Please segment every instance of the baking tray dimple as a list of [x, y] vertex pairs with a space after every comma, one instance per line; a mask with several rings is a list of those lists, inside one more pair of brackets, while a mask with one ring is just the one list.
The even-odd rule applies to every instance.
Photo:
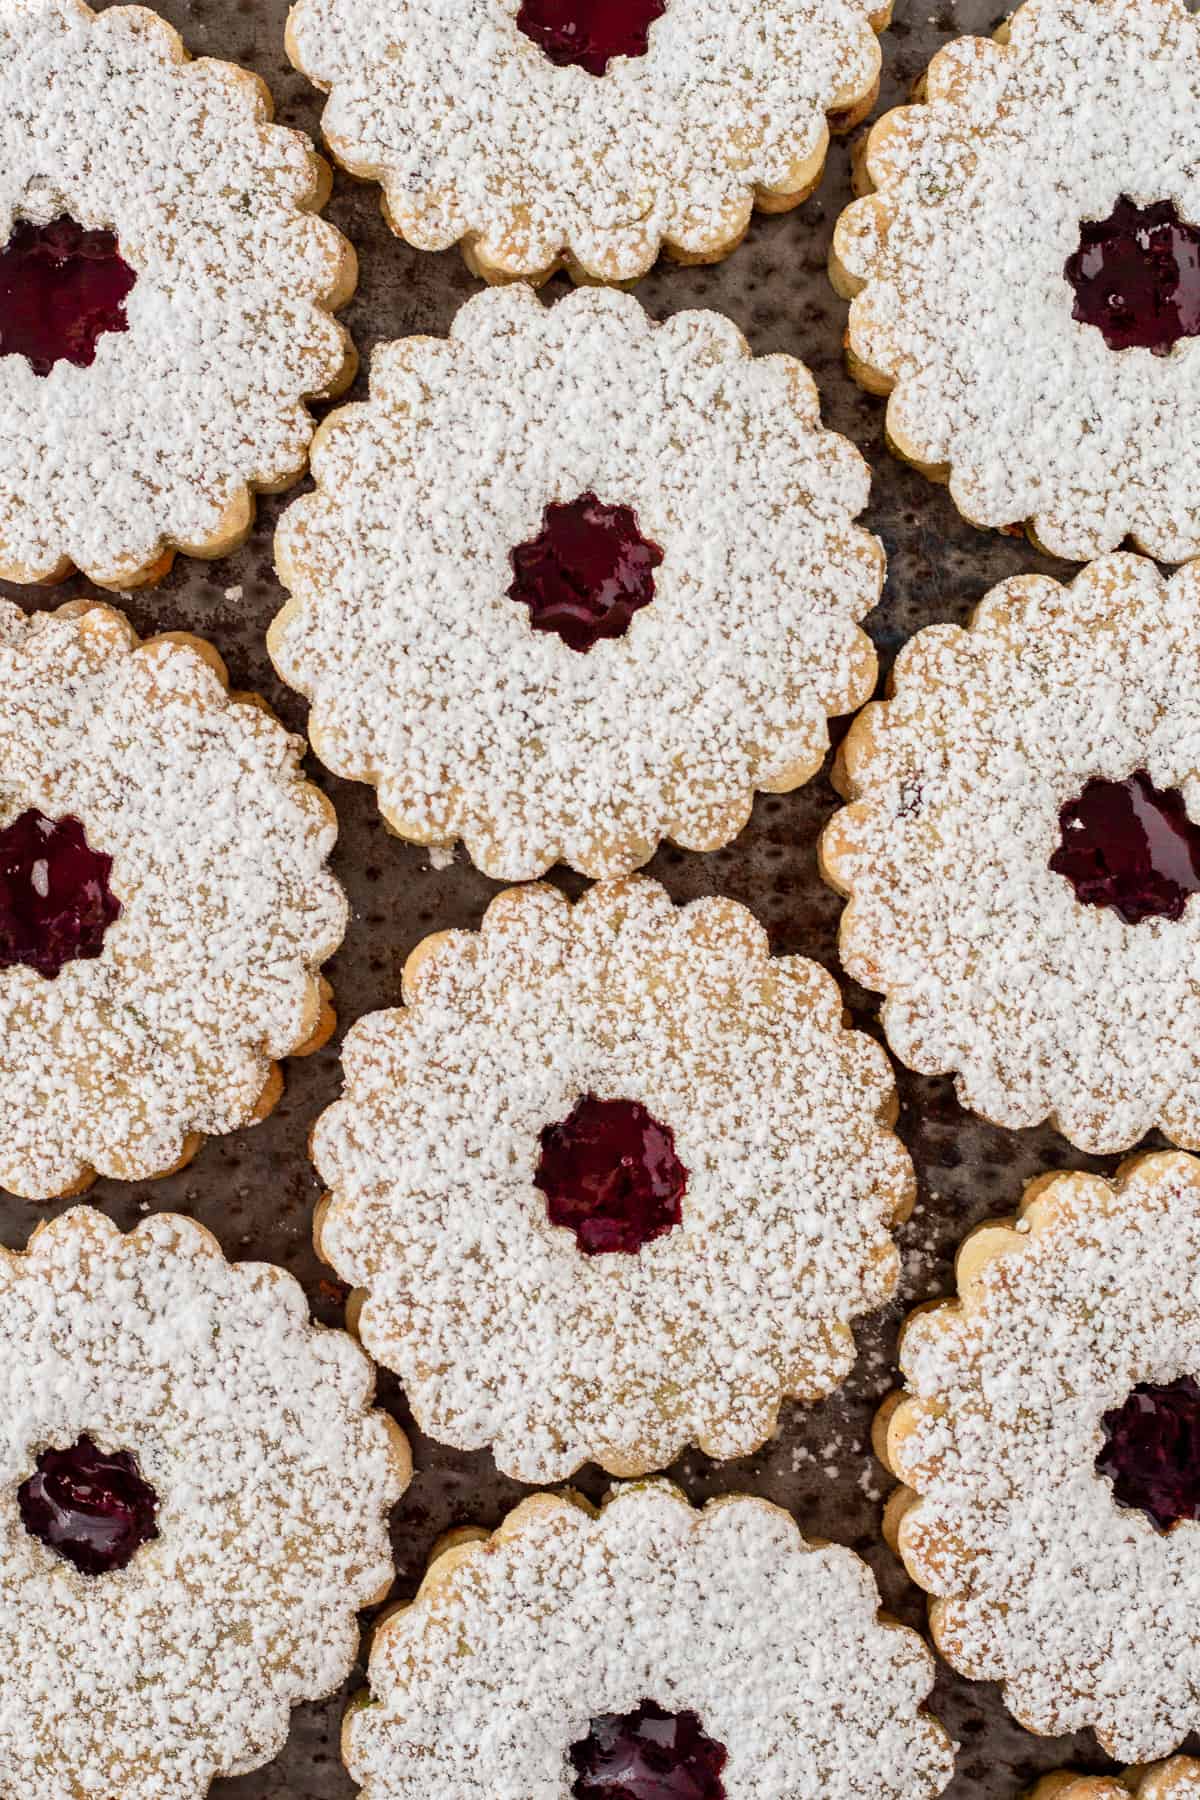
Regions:
[[[853, 1545], [876, 1569], [889, 1611], [922, 1627], [925, 1603], [880, 1540], [882, 1500], [891, 1483], [869, 1452], [870, 1416], [893, 1383], [896, 1325], [907, 1305], [951, 1291], [953, 1250], [979, 1220], [1014, 1210], [1024, 1180], [1051, 1167], [1082, 1166], [1111, 1172], [1117, 1159], [1083, 1158], [1050, 1129], [1004, 1133], [963, 1112], [948, 1079], [920, 1079], [900, 1069], [901, 1133], [917, 1164], [921, 1198], [905, 1233], [902, 1299], [859, 1329], [860, 1361], [843, 1391], [820, 1407], [785, 1406], [778, 1435], [757, 1454], [722, 1466], [692, 1453], [670, 1471], [694, 1500], [742, 1489], [789, 1507], [808, 1534]], [[1016, 538], [979, 533], [959, 518], [947, 494], [892, 458], [883, 444], [883, 402], [860, 393], [845, 373], [841, 351], [846, 309], [829, 288], [824, 265], [835, 218], [850, 197], [849, 146], [835, 142], [818, 193], [793, 214], [755, 218], [743, 246], [716, 268], [656, 267], [635, 290], [656, 318], [688, 307], [713, 307], [733, 318], [756, 351], [800, 355], [818, 380], [825, 422], [855, 440], [874, 470], [867, 524], [884, 540], [890, 567], [882, 600], [866, 622], [886, 672], [900, 643], [933, 621], [961, 622], [993, 583], [1024, 570], [1071, 573]], [[296, 1274], [321, 1320], [340, 1323], [346, 1290], [315, 1260], [309, 1234], [318, 1188], [305, 1151], [310, 1124], [339, 1091], [339, 1034], [319, 1056], [286, 1065], [286, 1095], [264, 1125], [209, 1142], [186, 1171], [153, 1184], [98, 1183], [88, 1197], [126, 1229], [149, 1210], [181, 1210], [209, 1226], [230, 1256], [276, 1261]], [[445, 869], [385, 832], [370, 789], [336, 780], [309, 758], [309, 772], [335, 803], [341, 830], [333, 866], [351, 896], [351, 928], [330, 970], [342, 1029], [370, 1010], [398, 1003], [402, 963], [430, 930], [477, 924], [496, 886], [459, 856]], [[725, 850], [706, 856], [663, 847], [648, 867], [678, 901], [720, 892], [747, 904], [767, 926], [775, 951], [813, 956], [839, 977], [855, 1023], [878, 1035], [876, 999], [844, 978], [835, 957], [840, 902], [818, 877], [815, 840], [838, 803], [825, 771], [795, 795], [759, 798], [746, 831]], [[261, 501], [255, 531], [241, 551], [212, 565], [181, 557], [164, 583], [122, 601], [140, 633], [186, 628], [213, 639], [229, 664], [234, 687], [261, 691], [293, 730], [304, 730], [305, 704], [277, 681], [265, 652], [265, 629], [285, 598], [274, 576], [271, 537], [287, 496]], [[358, 293], [343, 315], [364, 359], [352, 398], [363, 396], [374, 344], [411, 333], [445, 333], [459, 305], [479, 287], [455, 250], [435, 257], [409, 250], [384, 225], [375, 188], [337, 173], [328, 215], [355, 244], [361, 265]], [[1010, 1800], [1038, 1774], [1068, 1763], [1090, 1770], [1110, 1768], [1089, 1736], [1059, 1741], [1032, 1737], [1009, 1719], [993, 1686], [968, 1683], [941, 1665], [931, 1706], [963, 1746], [949, 1800]], [[398, 1598], [413, 1593], [435, 1537], [457, 1523], [496, 1524], [525, 1489], [498, 1474], [488, 1453], [459, 1454], [413, 1432], [416, 1478], [393, 1516]], [[287, 0], [160, 0], [191, 52], [235, 60], [266, 78], [281, 121], [318, 135], [321, 98], [287, 63], [282, 47]], [[213, 1785], [213, 1800], [350, 1800], [355, 1791], [341, 1764], [337, 1744], [345, 1696], [363, 1681], [361, 1667], [339, 1695], [296, 1711], [287, 1747], [269, 1767]], [[935, 51], [960, 32], [991, 32], [1000, 13], [977, 0], [929, 11], [930, 0], [901, 0], [885, 40], [881, 108], [900, 102]], [[0, 1242], [21, 1246], [36, 1223], [70, 1202], [41, 1207], [0, 1193]], [[58, 590], [0, 588], [29, 608], [53, 607], [89, 586], [79, 578]], [[402, 1393], [384, 1374], [379, 1398], [412, 1430]], [[574, 1483], [597, 1498], [608, 1482], [592, 1468]], [[545, 291], [549, 300], [567, 287], [559, 277]]]

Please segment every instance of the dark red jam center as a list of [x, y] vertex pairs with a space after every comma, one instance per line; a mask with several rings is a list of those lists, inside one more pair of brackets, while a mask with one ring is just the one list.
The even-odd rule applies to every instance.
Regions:
[[1123, 195], [1107, 219], [1082, 224], [1079, 249], [1066, 262], [1064, 274], [1075, 291], [1074, 320], [1099, 328], [1110, 350], [1142, 346], [1161, 356], [1182, 338], [1200, 335], [1200, 228], [1180, 220], [1172, 200], [1142, 208]]
[[517, 15], [517, 27], [543, 51], [550, 61], [559, 66], [574, 65], [597, 77], [605, 74], [609, 60], [617, 56], [638, 57], [647, 54], [649, 26], [666, 11], [666, 0], [523, 0]]
[[18, 965], [29, 966], [48, 979], [54, 979], [68, 961], [99, 956], [108, 926], [117, 918], [122, 908], [107, 885], [113, 858], [89, 848], [82, 823], [71, 815], [54, 822], [36, 809], [28, 809], [0, 832], [0, 969]]
[[37, 1459], [35, 1472], [18, 1488], [18, 1506], [25, 1529], [88, 1575], [102, 1574], [125, 1567], [142, 1544], [156, 1537], [157, 1494], [141, 1477], [134, 1458], [128, 1451], [103, 1452], [84, 1434], [67, 1450], [45, 1450]]
[[0, 256], [0, 355], [26, 355], [37, 375], [46, 376], [61, 359], [83, 368], [93, 362], [98, 338], [105, 332], [124, 332], [128, 326], [123, 303], [136, 282], [136, 275], [119, 254], [116, 236], [108, 230], [87, 230], [66, 214], [45, 225], [19, 220]]
[[624, 505], [606, 506], [590, 491], [569, 503], [552, 503], [545, 508], [540, 534], [511, 551], [515, 579], [508, 590], [509, 597], [527, 605], [533, 630], [557, 633], [570, 648], [584, 654], [600, 640], [623, 636], [634, 613], [650, 603], [656, 591], [652, 572], [664, 560], [661, 549], [641, 535], [634, 510]]
[[1134, 1388], [1121, 1407], [1105, 1413], [1102, 1423], [1106, 1441], [1095, 1465], [1098, 1471], [1112, 1480], [1116, 1499], [1123, 1505], [1141, 1509], [1164, 1531], [1180, 1520], [1200, 1520], [1200, 1384], [1188, 1375], [1164, 1385], [1142, 1384]]
[[698, 1716], [691, 1712], [669, 1713], [648, 1700], [626, 1715], [605, 1715], [593, 1720], [588, 1736], [570, 1747], [569, 1758], [577, 1775], [571, 1791], [576, 1800], [725, 1800], [726, 1789], [719, 1777], [727, 1761], [726, 1747], [704, 1734]]
[[580, 1250], [590, 1255], [616, 1251], [636, 1253], [644, 1244], [663, 1235], [680, 1223], [688, 1173], [675, 1154], [673, 1132], [654, 1118], [641, 1103], [622, 1099], [601, 1100], [590, 1094], [580, 1099], [565, 1120], [541, 1130], [541, 1152], [534, 1180], [546, 1198], [549, 1220], [573, 1230]]
[[1079, 797], [1060, 809], [1061, 845], [1050, 858], [1050, 869], [1069, 878], [1082, 904], [1112, 907], [1131, 926], [1152, 917], [1180, 918], [1189, 897], [1200, 890], [1200, 828], [1189, 819], [1179, 789], [1159, 790], [1144, 769], [1119, 782], [1098, 778], [1088, 781]]

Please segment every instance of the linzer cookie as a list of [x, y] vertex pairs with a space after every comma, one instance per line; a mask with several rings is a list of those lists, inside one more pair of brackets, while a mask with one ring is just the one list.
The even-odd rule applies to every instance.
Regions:
[[897, 1100], [885, 1056], [867, 1036], [844, 1029], [842, 1000], [831, 978], [804, 957], [770, 958], [764, 932], [740, 905], [710, 898], [677, 911], [660, 885], [641, 877], [595, 886], [574, 906], [546, 885], [509, 890], [492, 901], [480, 932], [437, 933], [416, 948], [405, 970], [405, 1009], [368, 1016], [347, 1036], [345, 1096], [316, 1125], [312, 1154], [332, 1197], [318, 1214], [317, 1249], [358, 1292], [350, 1315], [373, 1357], [399, 1373], [422, 1429], [463, 1449], [491, 1445], [501, 1468], [527, 1481], [559, 1481], [589, 1459], [620, 1475], [667, 1466], [691, 1441], [716, 1458], [745, 1454], [768, 1437], [784, 1396], [823, 1397], [841, 1382], [855, 1359], [850, 1323], [894, 1291], [899, 1265], [892, 1232], [915, 1198], [911, 1163], [893, 1131]]
[[1200, 349], [1200, 181], [1194, 151], [1200, 124], [1200, 23], [1180, 0], [1028, 0], [992, 41], [963, 37], [940, 52], [927, 70], [920, 103], [888, 113], [871, 132], [861, 173], [870, 192], [842, 214], [830, 264], [836, 287], [852, 299], [848, 338], [851, 370], [871, 390], [889, 394], [887, 432], [897, 453], [944, 481], [966, 519], [990, 528], [1026, 524], [1037, 542], [1056, 555], [1083, 561], [1129, 540], [1159, 560], [1177, 561], [1200, 552], [1200, 416], [1196, 399]]
[[24, 1255], [0, 1250], [0, 1459], [0, 1764], [5, 1792], [32, 1800], [201, 1800], [214, 1777], [256, 1769], [282, 1748], [293, 1704], [332, 1693], [349, 1673], [358, 1649], [357, 1609], [382, 1600], [392, 1577], [387, 1514], [409, 1480], [411, 1464], [403, 1435], [383, 1413], [370, 1410], [373, 1372], [347, 1336], [312, 1325], [299, 1283], [271, 1264], [228, 1264], [213, 1236], [192, 1221], [164, 1213], [125, 1236], [91, 1208], [77, 1208], [35, 1232]]
[[330, 96], [322, 124], [331, 151], [353, 174], [383, 183], [386, 216], [393, 229], [421, 250], [440, 250], [460, 242], [472, 271], [491, 280], [543, 280], [562, 264], [580, 281], [627, 281], [647, 271], [662, 247], [684, 262], [711, 262], [726, 256], [745, 235], [753, 207], [782, 212], [803, 200], [820, 180], [831, 130], [847, 130], [866, 114], [876, 95], [881, 57], [875, 35], [891, 14], [888, 0], [519, 0], [299, 0], [288, 21], [287, 44], [293, 63]]
[[892, 698], [863, 710], [841, 749], [834, 780], [851, 803], [829, 823], [821, 843], [822, 871], [849, 900], [841, 925], [840, 958], [852, 977], [885, 994], [882, 1021], [891, 1049], [919, 1073], [955, 1072], [961, 1101], [997, 1124], [1018, 1129], [1049, 1118], [1073, 1143], [1094, 1153], [1130, 1148], [1154, 1126], [1185, 1148], [1200, 1147], [1200, 901], [1200, 564], [1189, 564], [1168, 581], [1145, 559], [1122, 553], [1098, 560], [1065, 587], [1041, 575], [1008, 579], [983, 598], [968, 630], [941, 624], [920, 631], [896, 659]]
[[345, 898], [325, 864], [337, 831], [333, 808], [299, 773], [302, 742], [286, 733], [257, 697], [230, 694], [217, 652], [199, 639], [170, 635], [140, 643], [120, 612], [79, 600], [54, 613], [29, 616], [0, 602], [0, 1185], [35, 1199], [79, 1191], [98, 1173], [134, 1180], [165, 1173], [192, 1157], [205, 1134], [226, 1132], [266, 1116], [282, 1091], [276, 1059], [319, 1047], [335, 1023], [320, 966], [342, 940]]
[[1046, 1776], [1030, 1791], [1029, 1800], [1131, 1800], [1190, 1800], [1200, 1800], [1200, 1761], [1180, 1755], [1147, 1768], [1132, 1768], [1117, 1776], [1088, 1776], [1062, 1771]]
[[[1001, 1681], [1009, 1709], [1031, 1731], [1056, 1735], [1092, 1727], [1107, 1754], [1130, 1763], [1168, 1755], [1200, 1724], [1200, 1639], [1194, 1602], [1200, 1574], [1200, 1162], [1175, 1151], [1130, 1158], [1114, 1180], [1074, 1173], [1046, 1176], [1027, 1187], [1020, 1219], [984, 1227], [966, 1240], [957, 1260], [959, 1299], [917, 1310], [904, 1329], [898, 1358], [907, 1386], [879, 1415], [877, 1447], [904, 1486], [889, 1505], [886, 1528], [913, 1579], [931, 1594], [931, 1631], [942, 1654], [969, 1679]], [[1170, 1764], [1137, 1790], [1145, 1800], [1192, 1800], [1199, 1791], [1193, 1769], [1177, 1780]]]
[[942, 1729], [921, 1705], [932, 1683], [932, 1659], [916, 1633], [879, 1615], [879, 1594], [871, 1571], [847, 1548], [806, 1543], [789, 1514], [762, 1499], [729, 1495], [695, 1512], [676, 1488], [657, 1482], [618, 1489], [597, 1514], [577, 1496], [534, 1495], [512, 1512], [495, 1534], [459, 1532], [439, 1547], [413, 1604], [389, 1615], [376, 1632], [369, 1664], [370, 1692], [346, 1714], [342, 1748], [351, 1774], [370, 1800], [469, 1800], [484, 1791], [497, 1800], [602, 1800], [619, 1795], [658, 1796], [666, 1800], [931, 1800], [950, 1782], [954, 1750]]
[[287, 487], [303, 470], [313, 425], [304, 399], [338, 392], [355, 370], [352, 345], [330, 314], [354, 289], [356, 260], [347, 241], [314, 214], [328, 191], [329, 171], [300, 134], [270, 124], [271, 97], [257, 76], [210, 58], [189, 61], [175, 31], [146, 7], [115, 7], [96, 15], [79, 0], [18, 0], [0, 18], [0, 573], [23, 583], [59, 580], [77, 566], [99, 584], [120, 589], [161, 577], [177, 549], [204, 556], [223, 555], [246, 536], [253, 514], [253, 491]]
[[696, 850], [724, 845], [745, 825], [755, 791], [786, 792], [817, 772], [828, 744], [827, 716], [856, 709], [874, 687], [875, 653], [858, 623], [879, 597], [884, 561], [880, 544], [853, 521], [868, 500], [869, 472], [856, 449], [820, 424], [816, 387], [806, 369], [787, 355], [753, 358], [736, 328], [713, 312], [686, 312], [656, 327], [633, 298], [606, 290], [582, 290], [549, 309], [524, 285], [481, 293], [459, 311], [448, 342], [420, 336], [376, 349], [370, 403], [336, 411], [319, 429], [312, 458], [317, 490], [288, 509], [275, 540], [279, 575], [293, 597], [270, 631], [269, 650], [283, 679], [311, 697], [310, 736], [317, 754], [336, 773], [375, 784], [386, 820], [402, 837], [442, 845], [459, 837], [485, 872], [510, 881], [538, 875], [559, 858], [594, 876], [624, 874], [648, 859], [663, 835]]

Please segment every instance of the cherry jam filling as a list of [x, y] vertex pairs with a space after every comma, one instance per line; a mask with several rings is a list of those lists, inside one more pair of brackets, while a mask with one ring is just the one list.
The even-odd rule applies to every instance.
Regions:
[[155, 1520], [159, 1500], [153, 1488], [142, 1479], [133, 1455], [126, 1451], [103, 1452], [84, 1434], [68, 1450], [45, 1450], [37, 1459], [35, 1471], [18, 1489], [18, 1507], [25, 1530], [72, 1563], [82, 1573], [93, 1576], [124, 1568], [143, 1544], [158, 1536]]
[[576, 1775], [571, 1791], [574, 1800], [725, 1800], [726, 1790], [719, 1776], [727, 1761], [726, 1747], [705, 1735], [697, 1715], [689, 1711], [670, 1713], [646, 1699], [632, 1713], [604, 1715], [592, 1721], [588, 1736], [570, 1747], [569, 1758]]
[[523, 0], [517, 15], [517, 26], [557, 66], [576, 65], [597, 78], [605, 74], [609, 60], [618, 56], [641, 57], [647, 53], [649, 26], [666, 11], [666, 0]]
[[1079, 248], [1067, 261], [1063, 273], [1075, 291], [1072, 318], [1100, 330], [1110, 350], [1145, 347], [1157, 355], [1165, 355], [1179, 339], [1200, 335], [1200, 228], [1179, 219], [1174, 203], [1169, 200], [1142, 207], [1122, 195], [1107, 219], [1082, 223]]
[[569, 503], [551, 503], [545, 509], [540, 533], [510, 553], [515, 578], [507, 595], [527, 606], [533, 631], [556, 632], [571, 649], [585, 654], [600, 640], [623, 636], [634, 613], [650, 603], [656, 591], [652, 572], [664, 560], [661, 549], [641, 535], [634, 510], [624, 505], [608, 506], [590, 491]]
[[117, 238], [110, 230], [87, 230], [66, 214], [46, 225], [19, 220], [0, 254], [0, 355], [26, 355], [37, 375], [46, 376], [59, 360], [84, 368], [94, 361], [97, 341], [103, 333], [127, 331], [124, 303], [137, 278], [119, 254]]
[[68, 961], [99, 957], [107, 929], [122, 909], [108, 886], [112, 857], [89, 848], [82, 823], [70, 815], [55, 821], [31, 807], [0, 831], [0, 969], [18, 965], [30, 966], [47, 979], [54, 979]]
[[1200, 1383], [1188, 1375], [1166, 1384], [1141, 1384], [1134, 1388], [1121, 1407], [1107, 1412], [1101, 1419], [1106, 1442], [1096, 1462], [1097, 1471], [1112, 1480], [1115, 1497], [1121, 1505], [1142, 1509], [1162, 1531], [1182, 1520], [1200, 1520]]
[[673, 1131], [655, 1119], [641, 1103], [623, 1099], [601, 1100], [590, 1094], [581, 1098], [563, 1121], [544, 1128], [540, 1135], [541, 1152], [533, 1181], [546, 1198], [549, 1222], [574, 1230], [579, 1251], [589, 1255], [618, 1251], [633, 1254], [680, 1223], [688, 1173], [675, 1154]]
[[1091, 779], [1078, 797], [1060, 810], [1061, 843], [1050, 858], [1049, 868], [1070, 880], [1081, 904], [1111, 907], [1132, 926], [1152, 917], [1179, 919], [1190, 896], [1200, 890], [1200, 829], [1189, 818], [1179, 789], [1158, 790], [1145, 770], [1140, 770], [1124, 780]]

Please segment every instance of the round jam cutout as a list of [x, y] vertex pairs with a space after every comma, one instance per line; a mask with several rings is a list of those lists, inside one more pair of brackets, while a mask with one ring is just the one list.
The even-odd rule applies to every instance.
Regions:
[[590, 1255], [612, 1252], [634, 1253], [680, 1223], [688, 1173], [675, 1154], [673, 1132], [654, 1118], [641, 1103], [622, 1099], [600, 1100], [590, 1093], [579, 1100], [566, 1119], [541, 1130], [541, 1152], [533, 1181], [546, 1198], [549, 1222], [572, 1229], [580, 1252]]
[[663, 551], [641, 535], [634, 510], [624, 505], [608, 506], [590, 491], [571, 502], [546, 506], [539, 535], [511, 551], [514, 579], [507, 596], [527, 606], [533, 631], [556, 633], [570, 649], [586, 654], [600, 640], [623, 636], [634, 613], [650, 603], [656, 591], [652, 572], [663, 560]]
[[666, 11], [666, 0], [523, 0], [517, 15], [517, 27], [557, 66], [574, 65], [597, 77], [605, 75], [609, 60], [616, 57], [641, 57], [647, 53], [649, 26]]
[[35, 1472], [18, 1489], [18, 1507], [25, 1530], [72, 1563], [81, 1572], [92, 1577], [126, 1567], [142, 1544], [158, 1536], [155, 1520], [159, 1500], [153, 1488], [141, 1478], [134, 1456], [125, 1451], [103, 1452], [84, 1434], [68, 1450], [45, 1450], [37, 1459]]
[[120, 257], [116, 236], [108, 230], [86, 230], [66, 214], [45, 225], [19, 220], [0, 256], [0, 355], [26, 355], [37, 375], [45, 377], [59, 360], [83, 367], [93, 364], [98, 338], [106, 332], [125, 332], [128, 325], [123, 303], [136, 282], [136, 274]]
[[1070, 880], [1081, 904], [1111, 907], [1130, 926], [1155, 917], [1179, 920], [1190, 896], [1200, 890], [1200, 827], [1190, 821], [1179, 789], [1159, 790], [1143, 769], [1118, 782], [1099, 778], [1088, 781], [1079, 796], [1060, 810], [1061, 843], [1050, 858], [1049, 868]]
[[1200, 1384], [1188, 1375], [1167, 1384], [1139, 1384], [1122, 1405], [1103, 1416], [1104, 1445], [1096, 1463], [1097, 1471], [1112, 1480], [1115, 1497], [1121, 1505], [1141, 1509], [1164, 1532], [1181, 1520], [1200, 1520]]
[[1078, 250], [1068, 259], [1063, 273], [1075, 292], [1072, 318], [1098, 329], [1111, 350], [1141, 347], [1163, 356], [1181, 339], [1200, 335], [1200, 228], [1180, 219], [1172, 200], [1141, 207], [1122, 195], [1107, 219], [1082, 223]]
[[626, 1715], [605, 1715], [593, 1720], [588, 1736], [570, 1747], [569, 1758], [576, 1775], [571, 1791], [574, 1800], [725, 1800], [726, 1790], [720, 1777], [727, 1761], [727, 1748], [704, 1734], [698, 1716], [691, 1712], [669, 1713], [648, 1700]]
[[28, 809], [0, 832], [0, 970], [22, 964], [53, 980], [69, 960], [98, 958], [108, 927], [122, 911], [109, 886], [112, 857], [89, 848], [82, 822], [70, 815], [55, 821], [35, 809]]

